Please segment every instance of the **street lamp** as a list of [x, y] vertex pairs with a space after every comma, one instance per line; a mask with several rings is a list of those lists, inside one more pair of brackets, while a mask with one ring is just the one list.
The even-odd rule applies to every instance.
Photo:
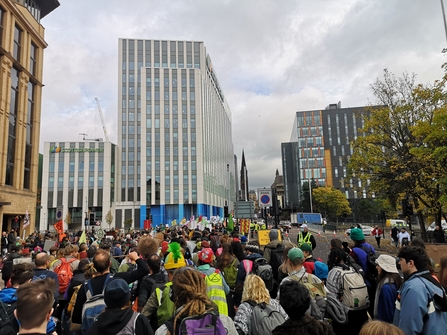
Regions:
[[231, 185], [230, 168], [229, 169], [230, 165], [230, 164], [227, 164], [228, 181], [228, 204], [227, 202], [228, 208], [228, 213], [230, 213], [230, 193]]

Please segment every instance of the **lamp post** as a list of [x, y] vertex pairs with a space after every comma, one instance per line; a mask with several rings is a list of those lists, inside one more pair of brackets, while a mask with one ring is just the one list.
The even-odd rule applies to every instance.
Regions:
[[[441, 4], [443, 17], [444, 25], [446, 36], [446, 42], [447, 40], [447, 24], [446, 20], [444, 7], [443, 0], [441, 0]], [[446, 53], [447, 52], [447, 48], [443, 48], [442, 53]]]
[[227, 164], [228, 181], [228, 204], [227, 202], [228, 209], [228, 213], [230, 213], [230, 193], [231, 185], [230, 168], [229, 169], [230, 165], [230, 164]]

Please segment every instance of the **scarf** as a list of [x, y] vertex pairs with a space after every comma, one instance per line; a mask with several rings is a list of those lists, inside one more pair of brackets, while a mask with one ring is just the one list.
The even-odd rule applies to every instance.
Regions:
[[385, 284], [390, 284], [394, 283], [394, 280], [388, 277], [386, 277], [382, 280], [381, 280], [377, 286], [376, 291], [375, 297], [374, 306], [373, 318], [376, 319], [378, 314], [378, 304], [380, 292], [382, 288]]

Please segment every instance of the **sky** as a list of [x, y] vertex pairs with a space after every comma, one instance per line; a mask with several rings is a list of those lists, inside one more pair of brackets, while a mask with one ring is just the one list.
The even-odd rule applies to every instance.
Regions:
[[440, 51], [447, 46], [440, 0], [413, 1], [403, 0], [376, 1], [364, 0], [154, 0], [59, 0], [61, 5], [41, 21], [48, 47], [45, 51], [44, 64], [40, 152], [47, 141], [82, 141], [82, 133], [87, 133], [89, 138], [105, 137], [94, 97], [99, 99], [110, 141], [117, 143], [118, 134], [117, 117], [118, 93], [118, 38], [203, 41], [211, 58], [220, 84], [232, 113], [233, 142], [239, 165], [244, 150], [249, 176], [249, 188], [269, 187], [273, 183], [277, 168], [282, 175], [281, 143], [289, 141], [296, 111], [323, 109], [330, 104], [341, 101], [342, 107], [366, 106], [375, 102], [370, 86], [378, 78], [383, 78], [384, 68], [400, 77], [405, 72], [417, 74], [417, 82], [428, 83], [441, 78], [443, 74], [441, 66], [447, 59]]

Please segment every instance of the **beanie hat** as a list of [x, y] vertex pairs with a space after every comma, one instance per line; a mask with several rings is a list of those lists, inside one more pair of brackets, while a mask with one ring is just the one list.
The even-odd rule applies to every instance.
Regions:
[[198, 254], [198, 259], [205, 263], [210, 263], [213, 261], [214, 257], [214, 256], [213, 252], [211, 248], [203, 248]]
[[129, 285], [123, 278], [117, 278], [110, 281], [107, 285], [104, 292], [104, 301], [108, 308], [115, 309], [122, 308], [126, 303], [130, 301], [131, 294], [130, 292]]
[[311, 252], [312, 252], [312, 248], [311, 245], [310, 245], [306, 243], [302, 243], [300, 246], [300, 248], [302, 251]]
[[269, 235], [270, 241], [277, 240], [278, 238], [278, 230], [276, 229], [272, 229], [271, 231], [270, 229]]
[[201, 242], [201, 246], [202, 250], [204, 248], [210, 248], [210, 243], [208, 241], [204, 240]]
[[180, 250], [181, 249], [180, 244], [176, 242], [172, 242], [169, 246], [168, 251], [170, 252], [169, 253], [166, 257], [164, 266], [166, 270], [175, 269], [176, 269], [187, 266], [183, 255]]
[[112, 240], [108, 238], [104, 238], [100, 244], [100, 249], [108, 250], [109, 249], [112, 247]]
[[357, 228], [352, 228], [350, 234], [350, 238], [354, 241], [360, 241], [365, 239], [364, 234], [362, 230], [363, 229]]
[[248, 240], [246, 236], [242, 236], [240, 240], [241, 242], [241, 244], [246, 244]]
[[168, 249], [169, 245], [167, 241], [163, 241], [161, 244], [161, 250], [163, 253], [167, 253], [166, 252]]

